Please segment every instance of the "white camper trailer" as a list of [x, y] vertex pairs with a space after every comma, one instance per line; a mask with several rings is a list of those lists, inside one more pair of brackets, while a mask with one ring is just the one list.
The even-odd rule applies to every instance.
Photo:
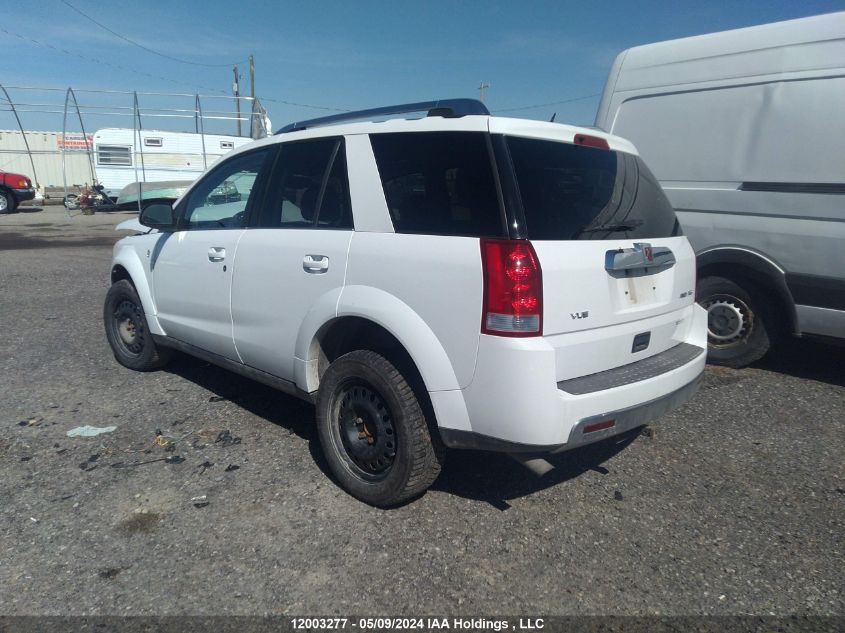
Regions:
[[845, 339], [845, 44], [845, 12], [841, 12], [635, 47], [620, 53], [613, 64], [597, 114], [596, 127], [631, 140], [661, 182], [698, 257], [698, 300], [709, 312], [710, 361], [742, 367], [764, 355], [779, 332], [822, 335]]
[[105, 128], [97, 131], [93, 138], [93, 147], [96, 177], [109, 197], [115, 199], [125, 186], [137, 182], [192, 181], [219, 158], [230, 151], [251, 142], [252, 138], [235, 136], [146, 130], [136, 131], [132, 129], [114, 128]]

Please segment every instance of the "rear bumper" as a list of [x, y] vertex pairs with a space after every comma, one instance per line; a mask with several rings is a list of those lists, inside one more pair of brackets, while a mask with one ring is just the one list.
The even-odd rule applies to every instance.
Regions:
[[[448, 447], [511, 453], [554, 453], [569, 450], [621, 434], [649, 423], [678, 408], [688, 401], [697, 391], [701, 381], [701, 374], [691, 382], [675, 391], [643, 404], [618, 411], [614, 411], [580, 420], [571, 428], [567, 443], [556, 445], [531, 445], [507, 441], [473, 432], [440, 428], [440, 435]], [[592, 431], [589, 427], [594, 424], [604, 422], [610, 420], [614, 421], [613, 427]]]
[[[557, 452], [603, 439], [648, 423], [685, 403], [696, 391], [706, 360], [706, 312], [694, 304], [679, 318], [673, 346], [647, 358], [612, 369], [570, 379], [554, 382], [562, 352], [542, 339], [508, 339], [500, 337], [481, 337], [475, 374], [469, 387], [455, 392], [431, 392], [442, 439], [447, 446], [511, 452]], [[465, 408], [464, 424], [451, 424], [450, 416], [440, 414], [456, 410], [457, 399]], [[589, 351], [589, 344], [578, 348], [579, 356], [566, 358], [563, 362], [579, 363], [580, 355]]]

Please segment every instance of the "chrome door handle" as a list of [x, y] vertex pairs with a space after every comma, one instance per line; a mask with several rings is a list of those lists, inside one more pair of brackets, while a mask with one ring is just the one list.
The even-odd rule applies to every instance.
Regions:
[[303, 268], [306, 272], [318, 274], [327, 272], [329, 267], [329, 257], [322, 255], [306, 255], [303, 259]]
[[208, 257], [209, 261], [214, 262], [221, 262], [225, 260], [225, 256], [226, 252], [224, 247], [210, 247], [208, 251]]

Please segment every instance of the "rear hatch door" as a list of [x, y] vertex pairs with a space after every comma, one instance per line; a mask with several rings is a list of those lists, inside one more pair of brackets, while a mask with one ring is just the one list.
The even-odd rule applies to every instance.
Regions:
[[[543, 278], [543, 334], [553, 345], [567, 346], [577, 340], [588, 342], [600, 354], [560, 368], [558, 381], [575, 372], [589, 373], [619, 366], [661, 352], [675, 345], [681, 315], [694, 299], [695, 257], [660, 186], [637, 154], [586, 144], [581, 134], [581, 144], [534, 138], [504, 136], [524, 223], [520, 232], [530, 240], [538, 256]], [[563, 337], [586, 331], [594, 332], [576, 337]], [[599, 146], [603, 139], [592, 139]]]

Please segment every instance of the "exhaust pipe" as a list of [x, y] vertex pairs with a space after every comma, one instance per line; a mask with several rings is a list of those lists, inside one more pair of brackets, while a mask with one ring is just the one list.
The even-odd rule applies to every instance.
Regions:
[[543, 458], [539, 457], [528, 457], [522, 454], [516, 453], [509, 453], [509, 456], [522, 465], [538, 477], [542, 477], [549, 472], [555, 468], [550, 462]]

